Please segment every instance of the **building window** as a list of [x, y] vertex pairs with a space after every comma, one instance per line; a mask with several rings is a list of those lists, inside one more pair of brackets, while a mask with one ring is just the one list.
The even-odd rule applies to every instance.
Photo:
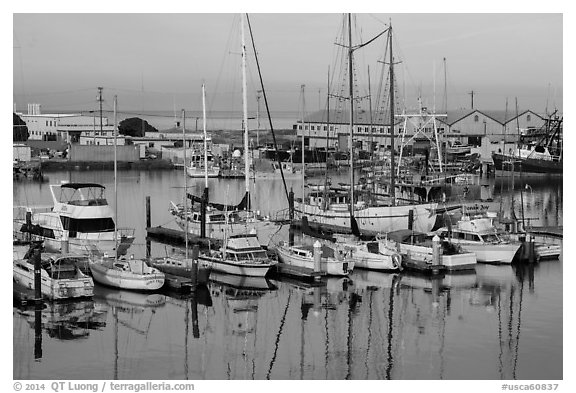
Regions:
[[480, 116], [476, 115], [474, 117], [474, 122], [478, 122], [479, 121], [479, 117]]
[[48, 126], [48, 121], [46, 121], [46, 126]]
[[330, 131], [334, 131], [334, 126], [330, 126]]
[[315, 126], [312, 125], [310, 128], [311, 131], [314, 131], [315, 130]]
[[327, 130], [327, 126], [323, 126], [323, 130], [326, 131]]
[[531, 120], [531, 116], [532, 115], [528, 114], [526, 119], [527, 119], [528, 122], [532, 121]]
[[305, 125], [305, 130], [308, 130], [308, 125]]

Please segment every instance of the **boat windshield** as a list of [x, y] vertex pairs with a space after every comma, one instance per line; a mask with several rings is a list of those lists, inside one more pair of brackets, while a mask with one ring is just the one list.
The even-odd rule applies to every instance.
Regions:
[[95, 186], [61, 187], [60, 189], [59, 202], [82, 206], [100, 206], [109, 205], [105, 197], [105, 188], [101, 186]]
[[499, 237], [495, 234], [487, 234], [481, 236], [483, 241], [485, 242], [489, 242], [491, 243], [500, 241]]

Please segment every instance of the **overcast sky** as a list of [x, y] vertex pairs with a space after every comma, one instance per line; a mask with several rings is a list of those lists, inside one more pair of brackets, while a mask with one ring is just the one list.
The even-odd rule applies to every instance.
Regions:
[[[136, 110], [170, 110], [174, 107], [201, 110], [200, 85], [206, 81], [209, 109], [224, 110], [240, 109], [240, 102], [231, 108], [228, 98], [238, 96], [240, 91], [239, 54], [239, 14], [64, 14], [60, 13], [44, 14], [14, 13], [13, 18], [13, 100], [22, 111], [28, 102], [40, 103], [42, 107], [58, 111], [96, 108], [97, 86], [103, 86], [107, 104], [116, 93], [121, 107]], [[519, 106], [543, 112], [546, 105], [562, 109], [563, 63], [563, 14], [376, 14], [360, 13], [355, 15], [354, 43], [365, 42], [386, 28], [390, 19], [394, 32], [394, 55], [402, 63], [396, 66], [400, 93], [405, 93], [408, 106], [415, 106], [415, 98], [419, 93], [431, 108], [435, 99], [437, 109], [443, 104], [445, 84], [449, 108], [470, 107], [472, 89], [476, 108], [504, 110], [508, 98], [510, 112], [517, 97]], [[250, 19], [271, 111], [297, 111], [301, 104], [300, 85], [306, 85], [306, 106], [309, 111], [318, 109], [325, 101], [328, 67], [337, 75], [338, 67], [335, 62], [339, 49], [335, 44], [342, 32], [343, 14], [319, 14], [253, 13]], [[367, 68], [370, 67], [372, 91], [378, 90], [385, 40], [383, 36], [368, 47], [356, 52], [356, 71], [361, 92], [367, 89]], [[249, 56], [250, 106], [254, 105], [258, 83], [253, 56]], [[333, 80], [334, 87], [342, 81]]]

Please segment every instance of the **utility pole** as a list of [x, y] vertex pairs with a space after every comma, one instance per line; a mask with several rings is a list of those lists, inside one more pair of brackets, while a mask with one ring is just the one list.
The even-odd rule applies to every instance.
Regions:
[[474, 109], [474, 92], [473, 90], [469, 93], [471, 96], [471, 109]]
[[102, 104], [103, 100], [102, 97], [102, 93], [103, 87], [98, 87], [98, 95], [97, 99], [99, 102], [100, 120], [100, 135], [102, 135], [103, 128], [102, 117]]

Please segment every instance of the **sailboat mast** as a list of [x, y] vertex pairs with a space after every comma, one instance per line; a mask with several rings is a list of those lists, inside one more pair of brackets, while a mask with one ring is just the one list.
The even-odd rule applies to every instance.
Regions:
[[118, 211], [117, 188], [117, 97], [115, 94], [113, 103], [114, 109], [114, 196], [115, 200], [114, 207], [114, 246], [115, 260], [117, 260], [118, 253], [117, 252], [117, 231]]
[[248, 148], [248, 124], [247, 101], [246, 72], [246, 49], [245, 44], [244, 25], [244, 21], [241, 16], [241, 23], [242, 57], [242, 82], [243, 116], [244, 138], [244, 152], [245, 174], [245, 186], [246, 194], [249, 195], [249, 178], [250, 174], [249, 171]]
[[349, 76], [349, 89], [350, 111], [350, 119], [349, 142], [349, 159], [350, 191], [350, 204], [349, 206], [351, 217], [353, 213], [354, 199], [354, 170], [353, 161], [354, 157], [353, 148], [353, 128], [354, 124], [353, 119], [353, 69], [352, 71], [353, 63], [352, 35], [351, 30], [351, 14], [348, 14], [348, 29], [349, 27], [348, 36], [349, 41], [348, 54], [348, 58], [349, 62], [348, 66]]
[[186, 110], [182, 109], [182, 121], [183, 143], [183, 160], [184, 166], [183, 164], [184, 170], [184, 196], [183, 205], [184, 209], [185, 229], [185, 258], [188, 259], [188, 223], [187, 192], [187, 175], [186, 170], [187, 172], [186, 161], [186, 137], [185, 132], [186, 134], [185, 121], [185, 111]]
[[205, 85], [203, 82], [202, 87], [202, 95], [203, 117], [203, 125], [204, 147], [204, 153], [205, 181], [205, 188], [208, 188], [208, 165], [207, 142], [206, 119], [205, 91]]
[[304, 123], [305, 111], [305, 85], [301, 85], [302, 105], [302, 110], [301, 117], [302, 127], [301, 150], [302, 174], [302, 203], [304, 203], [305, 193], [305, 140], [304, 133], [305, 127]]
[[392, 49], [392, 26], [390, 21], [389, 32], [389, 38], [390, 52], [389, 56], [390, 66], [389, 64], [390, 70], [390, 129], [391, 151], [391, 160], [390, 183], [390, 190], [392, 198], [392, 205], [395, 205], [395, 196], [394, 159], [394, 150], [395, 152], [394, 143], [394, 77], [394, 65]]

